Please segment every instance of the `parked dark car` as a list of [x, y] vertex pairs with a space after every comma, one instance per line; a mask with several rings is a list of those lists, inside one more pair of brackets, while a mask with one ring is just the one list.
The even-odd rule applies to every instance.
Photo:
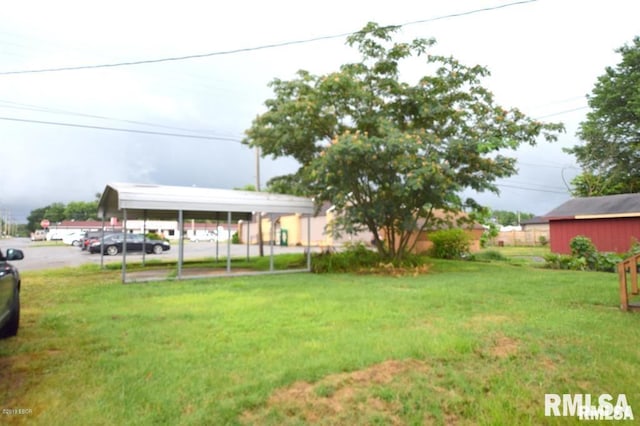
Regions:
[[23, 259], [24, 255], [22, 251], [17, 249], [7, 249], [5, 256], [0, 250], [0, 339], [17, 335], [19, 326], [20, 308], [20, 288], [21, 282], [18, 270], [8, 262]]
[[[144, 246], [146, 253], [160, 254], [170, 249], [170, 242], [163, 240], [154, 240], [147, 238], [139, 234], [127, 234], [126, 238], [127, 240], [127, 252], [141, 252]], [[108, 255], [117, 255], [123, 251], [124, 241], [124, 234], [120, 233], [107, 236], [104, 239], [104, 253]], [[99, 240], [92, 243], [89, 247], [90, 253], [101, 253], [102, 241]]]
[[[102, 231], [86, 231], [83, 239], [80, 244], [81, 250], [88, 250], [90, 246], [93, 242], [99, 241], [102, 237]], [[104, 233], [105, 237], [109, 235], [112, 235], [116, 233], [121, 233], [121, 232], [105, 230]]]

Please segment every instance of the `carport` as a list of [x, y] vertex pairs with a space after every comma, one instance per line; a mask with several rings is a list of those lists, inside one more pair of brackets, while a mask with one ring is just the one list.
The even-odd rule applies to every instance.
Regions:
[[[179, 232], [177, 279], [183, 279], [184, 249], [184, 240], [183, 235], [185, 219], [206, 220], [214, 220], [227, 223], [229, 227], [235, 221], [241, 220], [250, 222], [255, 215], [259, 217], [268, 216], [272, 222], [277, 216], [295, 214], [307, 217], [307, 236], [306, 269], [289, 270], [285, 272], [307, 272], [311, 270], [310, 219], [314, 212], [314, 203], [310, 199], [279, 194], [222, 189], [127, 183], [113, 183], [107, 185], [99, 201], [98, 216], [103, 222], [103, 230], [107, 220], [116, 217], [122, 221], [124, 231], [128, 220], [140, 219], [146, 223], [147, 219], [168, 220], [177, 220]], [[122, 283], [142, 280], [127, 280], [126, 260], [127, 256], [126, 231], [122, 254]], [[226, 273], [221, 275], [239, 275], [231, 271], [231, 239], [227, 240]], [[270, 261], [270, 270], [266, 272], [254, 272], [252, 274], [281, 273], [286, 271], [274, 271], [273, 260], [273, 238], [271, 242]]]

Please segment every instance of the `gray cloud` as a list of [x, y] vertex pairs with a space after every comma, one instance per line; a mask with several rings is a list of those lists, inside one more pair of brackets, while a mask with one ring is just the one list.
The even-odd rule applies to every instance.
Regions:
[[[437, 37], [434, 52], [454, 56], [468, 64], [479, 63], [488, 67], [493, 74], [485, 83], [503, 106], [516, 106], [532, 116], [567, 122], [568, 133], [556, 144], [523, 149], [516, 154], [522, 163], [519, 175], [502, 183], [521, 188], [503, 187], [500, 197], [481, 194], [478, 199], [496, 208], [544, 213], [569, 197], [552, 191], [564, 188], [561, 171], [571, 176], [573, 160], [560, 149], [577, 143], [574, 130], [587, 111], [561, 112], [586, 106], [583, 96], [590, 92], [597, 76], [619, 59], [613, 51], [636, 35], [640, 3], [629, 1], [617, 2], [615, 8], [596, 2], [571, 0], [563, 2], [537, 2], [478, 14], [403, 27], [399, 38]], [[282, 1], [276, 6], [262, 2], [220, 3], [188, 1], [172, 8], [156, 2], [127, 2], [115, 0], [102, 10], [83, 2], [65, 0], [51, 4], [39, 4], [37, 14], [27, 2], [7, 4], [0, 17], [1, 71], [114, 62], [228, 50], [359, 30], [368, 20], [386, 24], [407, 22], [496, 5], [492, 1], [426, 2], [411, 1], [352, 3], [329, 0], [314, 8], [311, 14], [294, 1]], [[263, 102], [272, 94], [266, 84], [274, 78], [290, 79], [299, 68], [318, 74], [335, 70], [343, 63], [357, 59], [356, 52], [344, 46], [344, 38], [313, 43], [177, 62], [132, 67], [36, 74], [0, 75], [0, 117], [7, 117], [176, 133], [203, 134], [240, 139], [253, 118], [264, 110]], [[234, 142], [115, 132], [0, 120], [3, 165], [0, 182], [0, 209], [11, 209], [16, 217], [25, 218], [30, 210], [57, 201], [89, 200], [109, 182], [124, 181], [231, 188], [255, 182], [255, 157], [251, 150]], [[262, 181], [297, 168], [292, 160], [262, 161]], [[413, 80], [426, 72], [417, 62], [405, 68], [404, 79]], [[104, 116], [110, 119], [91, 118], [79, 114]], [[131, 121], [152, 123], [157, 126], [141, 125]]]

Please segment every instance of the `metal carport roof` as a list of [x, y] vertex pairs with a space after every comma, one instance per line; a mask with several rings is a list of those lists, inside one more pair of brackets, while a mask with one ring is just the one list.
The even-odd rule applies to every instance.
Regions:
[[314, 214], [314, 202], [306, 198], [287, 195], [257, 192], [195, 187], [188, 187], [127, 183], [113, 183], [107, 185], [99, 201], [98, 214], [100, 219], [107, 219], [111, 217], [123, 217], [124, 209], [128, 219], [155, 218], [153, 219], [175, 218], [178, 211], [182, 211], [185, 218], [194, 219], [227, 219], [227, 213], [231, 211], [233, 220], [250, 220], [252, 213], [258, 212], [276, 214]]
[[[98, 217], [104, 221], [113, 217], [121, 218], [125, 221], [132, 219], [178, 219], [179, 229], [183, 229], [184, 219], [202, 219], [226, 221], [230, 225], [231, 221], [244, 220], [248, 221], [257, 213], [267, 214], [273, 220], [275, 216], [290, 214], [300, 214], [309, 217], [314, 214], [315, 208], [312, 200], [305, 198], [279, 194], [222, 189], [127, 183], [113, 183], [107, 185], [100, 199], [98, 207]], [[179, 238], [178, 274], [177, 278], [181, 280], [184, 246], [184, 240]], [[126, 232], [122, 268], [122, 281], [126, 283]], [[227, 273], [231, 274], [230, 239], [227, 244]], [[310, 271], [310, 228], [308, 231], [307, 267], [306, 271]], [[272, 244], [270, 272], [273, 272], [273, 246]], [[310, 227], [310, 219], [306, 225]]]

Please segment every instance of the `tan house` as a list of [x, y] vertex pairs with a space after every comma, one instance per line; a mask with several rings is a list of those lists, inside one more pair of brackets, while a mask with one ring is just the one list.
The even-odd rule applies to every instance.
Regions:
[[[273, 240], [276, 245], [300, 246], [306, 245], [308, 240], [312, 246], [329, 247], [342, 245], [348, 243], [362, 242], [369, 245], [374, 236], [369, 232], [362, 232], [356, 235], [346, 235], [336, 236], [327, 230], [327, 225], [331, 223], [335, 216], [330, 204], [325, 204], [316, 216], [309, 218], [298, 215], [267, 215], [262, 217], [262, 231], [263, 241], [268, 243]], [[238, 225], [238, 233], [240, 240], [244, 243], [248, 239], [250, 244], [258, 244], [258, 227], [255, 221], [251, 222], [241, 221]]]
[[[452, 224], [449, 225], [444, 223], [436, 227], [420, 232], [415, 231], [410, 238], [408, 246], [415, 244], [412, 252], [418, 254], [426, 252], [433, 246], [433, 242], [429, 238], [429, 234], [442, 229], [459, 228], [464, 230], [469, 237], [470, 243], [470, 252], [478, 252], [481, 248], [480, 239], [485, 230], [483, 226], [477, 223], [469, 223], [468, 215], [464, 213], [452, 214], [448, 214], [442, 211], [436, 211], [435, 217], [442, 220], [446, 220]], [[424, 224], [424, 220], [418, 223], [418, 227]]]
[[[263, 240], [266, 244], [273, 240], [275, 245], [286, 245], [291, 246], [307, 244], [307, 235], [311, 234], [309, 240], [313, 246], [328, 247], [338, 246], [348, 243], [362, 243], [370, 246], [374, 235], [368, 231], [361, 232], [355, 235], [346, 235], [336, 236], [327, 231], [327, 226], [336, 217], [330, 206], [324, 206], [317, 216], [311, 218], [309, 223], [299, 215], [276, 216], [272, 217], [266, 216], [262, 218], [262, 228]], [[480, 250], [480, 239], [484, 231], [483, 227], [476, 223], [461, 223], [458, 227], [465, 229], [470, 238], [470, 250], [474, 252]], [[241, 242], [246, 242], [249, 237], [250, 244], [258, 244], [257, 222], [239, 222], [238, 227], [238, 232]], [[411, 237], [410, 245], [417, 239], [413, 252], [422, 253], [426, 251], [432, 246], [432, 242], [428, 239], [428, 233], [434, 231], [434, 228]], [[468, 217], [464, 214], [450, 216], [451, 221], [464, 221]], [[441, 219], [446, 218], [443, 212], [435, 215]], [[445, 228], [444, 224], [439, 229]]]

